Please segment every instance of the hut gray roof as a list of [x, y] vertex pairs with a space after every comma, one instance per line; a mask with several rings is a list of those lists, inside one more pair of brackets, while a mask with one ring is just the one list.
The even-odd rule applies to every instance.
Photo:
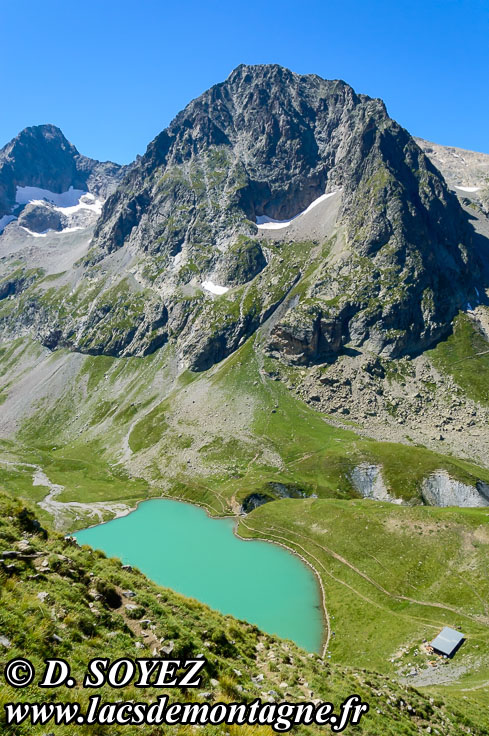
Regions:
[[448, 627], [444, 627], [434, 640], [430, 643], [434, 650], [447, 656], [454, 654], [464, 639], [464, 635], [458, 631], [455, 630]]

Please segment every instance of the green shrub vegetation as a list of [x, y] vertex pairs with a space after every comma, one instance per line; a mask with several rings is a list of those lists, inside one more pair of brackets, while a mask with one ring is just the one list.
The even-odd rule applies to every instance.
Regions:
[[489, 344], [486, 338], [477, 328], [467, 314], [460, 313], [455, 320], [452, 334], [445, 340], [441, 342], [432, 350], [427, 353], [437, 368], [453, 377], [456, 382], [469, 397], [488, 406], [489, 402]]

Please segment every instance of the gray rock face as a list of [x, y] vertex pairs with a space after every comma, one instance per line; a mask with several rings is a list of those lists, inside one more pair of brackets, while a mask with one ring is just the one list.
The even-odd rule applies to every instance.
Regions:
[[[456, 506], [461, 507], [482, 507], [489, 506], [489, 485], [479, 481], [475, 487], [467, 485], [450, 477], [446, 471], [439, 470], [423, 480], [421, 487], [421, 494], [424, 502], [428, 505], [442, 507]], [[350, 479], [355, 489], [365, 498], [399, 504], [403, 501], [390, 495], [383, 480], [381, 467], [367, 463], [362, 463], [351, 470]]]
[[261, 245], [253, 239], [241, 238], [233, 246], [227, 250], [219, 260], [216, 270], [216, 275], [220, 282], [233, 286], [238, 286], [246, 283], [251, 280], [261, 272], [267, 264]]
[[60, 213], [53, 207], [47, 204], [40, 204], [33, 203], [26, 205], [19, 217], [18, 224], [36, 233], [43, 233], [48, 230], [60, 231], [62, 228], [62, 218]]
[[3, 278], [0, 278], [0, 301], [7, 298], [12, 297], [20, 293], [36, 280], [33, 274], [29, 275], [20, 270], [17, 270]]
[[259, 493], [253, 493], [246, 497], [241, 505], [240, 509], [241, 513], [247, 514], [260, 506], [265, 504], [274, 500], [273, 496], [269, 496], [265, 494]]
[[[418, 351], [446, 333], [453, 315], [466, 299], [466, 283], [478, 274], [477, 258], [471, 250], [471, 234], [462, 210], [442, 178], [408, 133], [388, 117], [383, 102], [357, 94], [345, 82], [324, 80], [314, 75], [301, 76], [274, 65], [237, 68], [224, 83], [215, 86], [194, 101], [150, 144], [147, 151], [107, 203], [94, 236], [94, 259], [123, 247], [169, 259], [186, 247], [204, 272], [218, 268], [224, 249], [235, 240], [237, 233], [249, 238], [256, 232], [252, 223], [262, 214], [280, 221], [294, 216], [325, 191], [343, 190], [339, 220], [343, 225], [341, 256], [325, 266], [322, 274], [310, 285], [308, 311], [299, 305], [276, 328], [272, 349], [299, 356], [298, 361], [310, 362], [335, 353], [347, 342], [395, 355]], [[256, 258], [239, 278], [239, 284], [254, 277]]]
[[267, 484], [267, 490], [263, 492], [255, 492], [245, 497], [242, 502], [240, 510], [243, 513], [247, 514], [262, 505], [277, 499], [294, 498], [306, 498], [308, 494], [304, 490], [297, 486], [289, 484], [289, 485], [277, 482], [271, 482]]
[[444, 507], [452, 506], [467, 507], [484, 507], [489, 506], [489, 485], [481, 482], [477, 483], [477, 487], [470, 486], [454, 480], [444, 471], [440, 470], [426, 478], [422, 485], [422, 494], [426, 504]]
[[421, 139], [416, 138], [417, 143], [443, 175], [448, 184], [457, 192], [460, 197], [468, 197], [472, 200], [478, 201], [482, 206], [486, 215], [489, 215], [489, 154], [471, 151], [451, 146], [444, 146]]
[[306, 309], [298, 308], [287, 311], [284, 320], [279, 321], [273, 329], [267, 346], [270, 353], [277, 355], [286, 363], [299, 365], [314, 362], [325, 362], [334, 358], [338, 352], [342, 343], [342, 325], [341, 320], [332, 318], [321, 310], [317, 305], [308, 305]]
[[389, 494], [382, 477], [381, 467], [367, 463], [362, 463], [353, 469], [350, 475], [351, 482], [356, 490], [365, 498], [394, 503], [398, 504], [402, 503], [402, 499], [397, 499]]

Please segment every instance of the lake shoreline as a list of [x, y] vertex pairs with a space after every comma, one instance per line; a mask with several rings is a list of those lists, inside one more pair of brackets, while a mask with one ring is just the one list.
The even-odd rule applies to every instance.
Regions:
[[[273, 541], [264, 537], [243, 537], [239, 534], [238, 530], [239, 520], [232, 532], [242, 541], [261, 541], [280, 546], [297, 557], [309, 567], [313, 572], [321, 594], [320, 598], [321, 602], [321, 610], [323, 621], [327, 625], [322, 627], [326, 629], [326, 636], [322, 635], [321, 648], [321, 656], [323, 659], [327, 651], [331, 635], [331, 628], [329, 616], [326, 605], [326, 597], [323, 583], [318, 571], [305, 557], [298, 552], [282, 542]], [[242, 522], [248, 528], [246, 524]]]
[[[222, 515], [215, 515], [211, 513], [214, 509], [205, 503], [169, 495], [163, 495], [138, 500], [131, 508], [105, 521], [99, 522], [69, 533], [67, 537], [71, 536], [83, 531], [106, 525], [113, 521], [130, 515], [137, 511], [140, 506], [149, 501], [173, 501], [203, 510], [210, 520], [232, 519], [235, 523], [232, 530], [234, 536], [241, 541], [247, 542], [260, 541], [282, 548], [290, 554], [299, 559], [313, 572], [315, 582], [318, 588], [322, 623], [321, 641], [318, 653], [322, 658], [326, 654], [331, 636], [331, 628], [328, 610], [326, 604], [326, 596], [324, 586], [318, 571], [311, 562], [300, 553], [285, 543], [265, 537], [244, 537], [237, 532], [240, 522], [247, 526], [244, 520], [247, 515], [241, 515], [233, 513]], [[257, 531], [250, 528], [253, 532]]]

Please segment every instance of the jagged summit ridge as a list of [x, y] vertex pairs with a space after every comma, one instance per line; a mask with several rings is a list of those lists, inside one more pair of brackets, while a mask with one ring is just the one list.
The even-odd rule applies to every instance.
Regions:
[[[253, 224], [260, 215], [282, 220], [295, 216], [324, 192], [343, 191], [338, 221], [342, 226], [342, 256], [311, 289], [310, 297], [323, 303], [306, 316], [290, 311], [287, 321], [300, 322], [311, 338], [299, 339], [296, 355], [323, 357], [350, 341], [396, 354], [422, 349], [443, 333], [455, 312], [466, 299], [467, 281], [478, 275], [477, 259], [468, 250], [472, 234], [454, 194], [408, 133], [388, 116], [383, 101], [356, 94], [345, 82], [324, 80], [315, 75], [298, 75], [277, 65], [240, 66], [225, 80], [191, 102], [155, 140], [108, 203], [95, 233], [94, 250], [99, 258], [120, 248], [151, 254], [168, 264], [182, 250], [192, 262], [203, 259], [206, 272], [230, 270], [219, 266], [239, 236], [255, 239], [257, 232]], [[313, 345], [332, 343], [317, 333], [322, 321], [333, 325], [338, 338], [319, 354]], [[290, 346], [299, 334], [289, 335], [288, 323], [282, 332]], [[334, 299], [339, 303], [333, 311], [323, 306]], [[163, 269], [155, 281], [168, 279]], [[218, 183], [214, 171], [220, 167]]]
[[[40, 168], [40, 164], [47, 163], [38, 157], [49, 153], [55, 154], [63, 151], [70, 160], [80, 155], [78, 151], [74, 145], [68, 141], [62, 132], [57, 126], [50, 124], [42, 124], [35, 126], [30, 126], [25, 128], [14, 138], [3, 147], [0, 151], [1, 158], [7, 158], [12, 161], [16, 160], [18, 164], [23, 157], [27, 158], [31, 156], [31, 162], [34, 168]], [[37, 156], [36, 160], [33, 156]]]
[[[343, 122], [347, 125], [348, 114], [357, 107], [367, 106], [366, 114], [387, 115], [382, 101], [355, 94], [352, 88], [343, 82], [323, 80], [315, 75], [301, 76], [276, 65], [243, 66], [237, 68], [226, 81], [216, 85], [190, 103], [150, 145], [127, 182], [127, 187], [139, 184], [133, 207], [111, 227], [111, 218], [116, 209], [107, 212], [107, 223], [101, 222], [99, 236], [109, 250], [123, 243], [127, 230], [144, 219], [154, 199], [154, 192], [148, 193], [144, 180], [154, 169], [183, 165], [209, 147], [231, 148], [237, 157], [236, 167], [248, 180], [248, 186], [240, 186], [236, 202], [250, 220], [264, 214], [281, 219], [290, 217], [306, 207], [329, 186], [341, 186], [340, 177], [331, 176], [337, 143], [330, 139], [330, 132]], [[346, 150], [338, 154], [344, 158], [347, 154]]]

